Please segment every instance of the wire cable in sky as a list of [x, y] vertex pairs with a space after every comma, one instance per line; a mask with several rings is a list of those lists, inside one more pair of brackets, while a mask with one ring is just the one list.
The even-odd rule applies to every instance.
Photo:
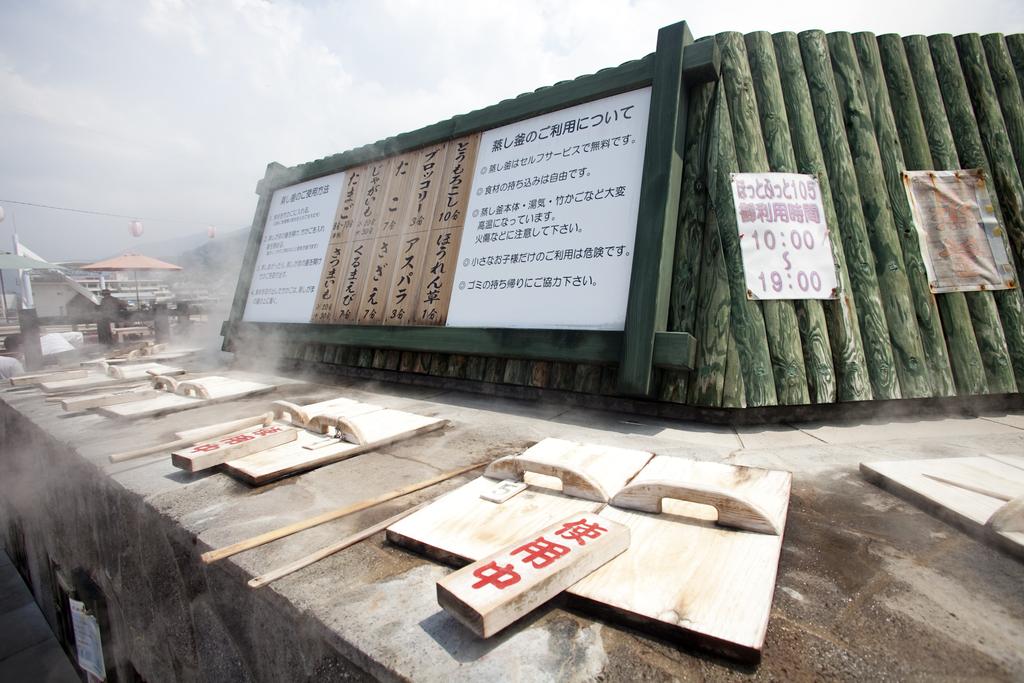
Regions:
[[5, 199], [0, 198], [0, 203], [5, 203], [85, 214], [134, 220], [151, 221], [159, 223], [171, 223], [191, 225], [219, 225], [223, 227], [234, 228], [232, 227], [243, 228], [250, 226], [234, 225], [225, 225], [210, 221], [195, 221], [172, 219], [155, 218], [136, 215], [127, 215], [57, 206], [21, 201]]

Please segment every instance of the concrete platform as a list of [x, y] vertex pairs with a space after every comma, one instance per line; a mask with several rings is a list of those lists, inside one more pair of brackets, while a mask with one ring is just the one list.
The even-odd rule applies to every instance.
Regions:
[[[981, 678], [1024, 679], [1024, 566], [862, 480], [856, 467], [865, 460], [1024, 452], [1024, 414], [782, 425], [730, 428], [350, 379], [332, 387], [276, 378], [287, 383], [277, 394], [133, 423], [116, 422], [93, 414], [66, 415], [32, 390], [0, 392], [4, 475], [0, 481], [4, 519], [21, 519], [38, 594], [46, 588], [46, 562], [84, 568], [103, 593], [109, 615], [108, 665], [133, 670], [147, 680], [340, 680], [344, 679], [459, 680], [762, 680]], [[575, 611], [556, 601], [493, 639], [481, 642], [438, 608], [433, 583], [451, 570], [386, 543], [383, 533], [260, 590], [249, 590], [245, 581], [461, 484], [466, 476], [205, 567], [198, 559], [202, 552], [468, 464], [518, 451], [547, 436], [655, 451], [659, 454], [788, 469], [794, 473], [794, 486], [773, 610], [761, 665], [745, 667]], [[161, 454], [111, 466], [107, 455], [171, 439], [174, 431], [258, 413], [275, 397], [303, 403], [340, 395], [451, 420], [449, 429], [254, 489], [219, 472], [186, 475]]]

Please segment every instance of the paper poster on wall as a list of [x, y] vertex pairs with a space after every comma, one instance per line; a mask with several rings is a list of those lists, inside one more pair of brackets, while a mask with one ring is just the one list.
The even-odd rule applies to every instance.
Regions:
[[975, 169], [944, 171], [904, 171], [903, 178], [924, 258], [931, 290], [936, 293], [1012, 288], [1016, 286], [1016, 275], [1008, 253], [1004, 229], [998, 224], [982, 170]]
[[448, 326], [622, 330], [624, 326], [638, 213], [651, 90], [643, 88], [538, 116], [483, 133], [472, 176], [472, 185], [447, 320]]
[[87, 612], [84, 603], [69, 598], [78, 665], [101, 681], [106, 679], [105, 665], [103, 656], [101, 636], [97, 619]]
[[748, 299], [832, 299], [837, 297], [837, 276], [817, 179], [809, 175], [786, 173], [732, 173], [731, 178], [733, 198], [739, 233]]
[[323, 269], [325, 254], [345, 178], [343, 172], [276, 190], [272, 196], [242, 320], [249, 322], [309, 322], [316, 296], [317, 283]]

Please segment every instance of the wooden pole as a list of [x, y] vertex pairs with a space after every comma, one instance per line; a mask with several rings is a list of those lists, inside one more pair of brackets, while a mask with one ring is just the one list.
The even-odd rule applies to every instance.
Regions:
[[729, 174], [738, 168], [727, 97], [720, 90], [712, 119], [711, 157], [708, 171], [711, 208], [718, 231], [729, 285], [730, 301], [729, 326], [736, 345], [744, 387], [746, 404], [752, 407], [778, 404], [764, 318], [758, 302], [747, 300], [744, 272], [739, 242], [739, 234], [732, 199], [732, 192]]
[[833, 194], [818, 135], [810, 92], [798, 41], [795, 32], [778, 33], [773, 36], [782, 90], [788, 116], [792, 144], [797, 167], [801, 172], [813, 175], [818, 179], [826, 221], [829, 228], [829, 239], [839, 279], [838, 299], [823, 302], [836, 377], [836, 398], [840, 401], [870, 400], [872, 396], [870, 381], [847, 262], [833, 199]]
[[[984, 78], [977, 68], [971, 70], [973, 78], [969, 81], [961, 64], [952, 35], [945, 34], [929, 37], [928, 43], [960, 162], [965, 168], [983, 168], [988, 178], [993, 179], [999, 201], [995, 206], [995, 212], [1006, 232], [1013, 238], [1011, 223], [1020, 223], [1020, 215], [1012, 212], [1003, 215], [1008, 202], [1020, 202], [1020, 189], [1015, 190], [1006, 173], [993, 174], [979, 127], [980, 122], [972, 105], [969, 88], [984, 89], [986, 81], [991, 88], [991, 79]], [[1006, 342], [1015, 383], [1013, 391], [1024, 382], [1024, 311], [1019, 288], [994, 292], [994, 297]], [[988, 97], [979, 94], [981, 105], [987, 104]], [[992, 133], [992, 122], [986, 120], [986, 128]], [[990, 389], [995, 389], [990, 378]]]
[[351, 504], [266, 532], [219, 549], [208, 551], [201, 556], [202, 561], [208, 564], [322, 524], [363, 510], [436, 484], [473, 470], [486, 466], [489, 463], [479, 463], [445, 472], [433, 478], [400, 488], [370, 499]]
[[953, 396], [956, 391], [951, 367], [936, 300], [930, 288], [928, 275], [903, 182], [902, 171], [907, 169], [882, 69], [878, 43], [873, 33], [856, 33], [852, 39], [863, 82], [863, 89], [876, 139], [883, 186], [891, 213], [892, 228], [900, 248], [911, 301], [919, 332], [924, 361], [931, 384], [933, 396]]
[[328, 546], [303, 557], [293, 562], [254, 578], [248, 582], [249, 587], [259, 588], [334, 554], [366, 539], [424, 507], [434, 501], [428, 500], [414, 506], [347, 537], [336, 543]]
[[[767, 157], [758, 160], [765, 170], [790, 173], [799, 172], [794, 153], [785, 103], [771, 35], [765, 31], [746, 34], [745, 40], [760, 120], [760, 129]], [[836, 379], [827, 326], [821, 300], [806, 299], [792, 302], [798, 322], [808, 394], [813, 403], [834, 403], [837, 395]]]
[[982, 37], [981, 41], [985, 51], [991, 76], [999, 102], [1007, 134], [1017, 165], [1018, 174], [1024, 177], [1024, 99], [1020, 85], [1017, 80], [1012, 61], [1006, 42], [1001, 34], [990, 34]]
[[878, 285], [889, 330], [895, 364], [903, 398], [927, 397], [933, 395], [933, 388], [921, 341], [901, 248], [896, 232], [885, 184], [881, 159], [860, 70], [850, 34], [843, 32], [833, 32], [827, 38], [839, 101], [857, 181], [858, 192], [874, 262]]
[[[926, 41], [921, 37], [912, 60], [900, 36], [891, 34], [878, 37], [878, 46], [906, 167], [913, 170], [960, 168]], [[989, 392], [986, 367], [1004, 368], [1003, 377], [1010, 377], [1008, 357], [994, 302], [990, 293], [980, 292], [968, 295], [958, 292], [935, 295], [939, 311], [957, 392], [963, 395], [977, 395]], [[982, 322], [974, 326], [972, 309]]]
[[807, 31], [797, 34], [824, 160], [830, 182], [837, 223], [833, 229], [838, 231], [842, 240], [870, 378], [873, 398], [877, 400], [901, 398], [902, 394], [880, 290], [863, 209], [859, 197], [859, 185], [851, 154], [825, 35], [822, 31]]
[[[766, 172], [770, 170], [760, 125], [754, 87], [742, 34], [733, 31], [715, 36], [722, 53], [722, 80], [732, 127], [736, 164], [718, 171], [727, 178], [730, 171], [749, 172]], [[784, 405], [805, 404], [810, 402], [798, 321], [793, 302], [786, 300], [766, 300], [759, 303], [763, 316], [776, 397], [775, 403]], [[732, 206], [730, 186], [729, 200], [720, 196], [718, 219], [720, 228], [726, 229], [724, 211]], [[738, 263], [741, 279], [744, 273], [741, 259]], [[744, 296], [746, 290], [744, 277]]]

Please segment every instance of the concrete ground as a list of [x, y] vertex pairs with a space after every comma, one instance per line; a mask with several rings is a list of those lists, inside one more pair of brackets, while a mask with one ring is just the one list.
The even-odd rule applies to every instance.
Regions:
[[[115, 660], [126, 661], [147, 680], [278, 680], [362, 678], [429, 680], [614, 680], [1023, 679], [1024, 671], [1024, 565], [864, 481], [857, 470], [860, 461], [1024, 452], [1024, 414], [991, 414], [970, 418], [886, 419], [730, 428], [353, 379], [332, 387], [279, 377], [278, 395], [124, 424], [93, 414], [66, 415], [32, 391], [3, 392], [4, 453], [17, 475], [0, 482], [4, 497], [27, 521], [42, 550], [69, 566], [87, 566], [107, 595]], [[451, 570], [387, 543], [382, 533], [255, 592], [244, 585], [248, 580], [469, 480], [463, 477], [210, 565], [200, 564], [199, 553], [471, 463], [519, 451], [547, 436], [654, 451], [658, 454], [791, 470], [794, 482], [772, 614], [760, 665], [742, 666], [577, 610], [558, 599], [491, 640], [479, 641], [439, 609], [433, 583]], [[107, 455], [173, 438], [174, 431], [261, 412], [273, 397], [305, 403], [340, 395], [451, 420], [448, 429], [255, 489], [216, 471], [191, 476], [173, 467], [167, 454], [111, 465]], [[43, 505], [25, 494], [43, 489]]]
[[42, 683], [78, 683], [80, 679], [41, 613], [31, 594], [6, 553], [0, 551], [0, 681], [32, 681]]

